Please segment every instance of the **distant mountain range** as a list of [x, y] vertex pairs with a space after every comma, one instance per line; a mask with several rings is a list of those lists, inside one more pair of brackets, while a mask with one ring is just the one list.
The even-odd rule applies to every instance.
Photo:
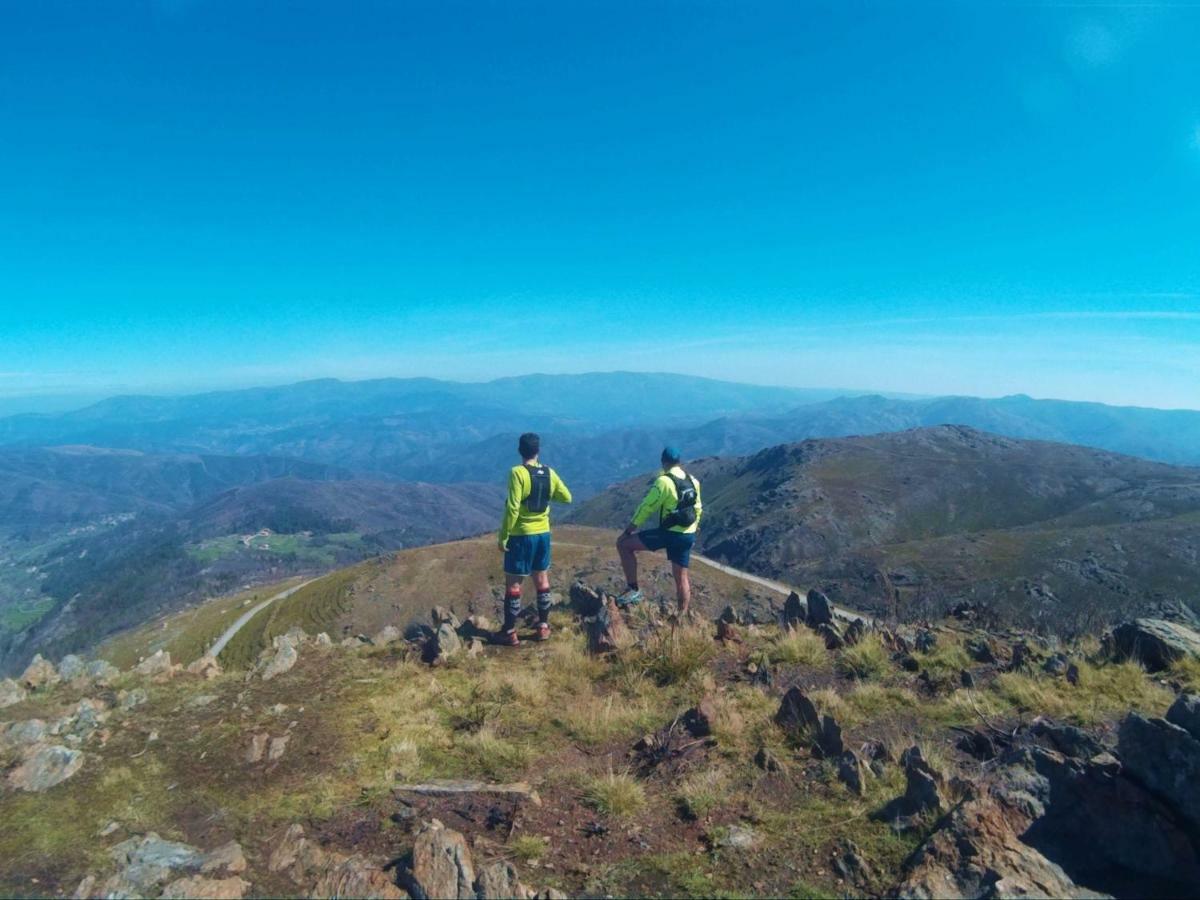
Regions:
[[[1058, 633], [1086, 631], [1116, 617], [1186, 602], [1200, 612], [1200, 469], [1176, 467], [1071, 445], [1011, 439], [960, 426], [940, 426], [874, 436], [812, 440], [773, 447], [745, 457], [698, 460], [690, 466], [702, 483], [705, 510], [699, 548], [715, 558], [759, 574], [823, 588], [847, 606], [908, 619], [937, 616], [967, 600], [998, 624], [1033, 625]], [[647, 484], [644, 475], [591, 499], [570, 517], [580, 524], [617, 527], [626, 522]]]

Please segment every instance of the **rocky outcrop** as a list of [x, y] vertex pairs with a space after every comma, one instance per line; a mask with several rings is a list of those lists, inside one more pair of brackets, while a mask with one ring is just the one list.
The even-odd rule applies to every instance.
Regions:
[[41, 792], [57, 785], [75, 775], [83, 765], [85, 755], [77, 750], [60, 745], [34, 747], [17, 767], [8, 773], [8, 784], [15, 789], [31, 792]]
[[7, 678], [0, 680], [0, 708], [5, 708], [23, 702], [27, 697], [27, 692], [24, 687], [13, 679]]
[[406, 884], [413, 897], [420, 900], [475, 900], [475, 875], [470, 851], [462, 834], [445, 827], [436, 819], [428, 823], [418, 832], [413, 846], [411, 864], [406, 876]]
[[72, 654], [68, 654], [61, 659], [58, 666], [58, 670], [61, 680], [71, 682], [84, 676], [86, 671], [86, 666], [83, 660], [79, 656]]
[[600, 610], [588, 623], [589, 647], [593, 653], [604, 653], [618, 651], [634, 643], [636, 639], [628, 627], [613, 597], [605, 596]]
[[792, 687], [783, 697], [774, 720], [794, 741], [811, 746], [815, 753], [826, 758], [835, 759], [841, 755], [845, 749], [840, 726], [832, 716], [820, 714], [812, 702], [799, 687]]
[[222, 673], [222, 669], [217, 659], [210, 655], [205, 655], [190, 663], [186, 668], [187, 673], [193, 675], [209, 680], [219, 677]]
[[209, 898], [238, 900], [250, 890], [251, 884], [236, 875], [246, 870], [246, 861], [240, 846], [235, 842], [230, 842], [207, 853], [192, 845], [160, 838], [158, 834], [152, 832], [132, 837], [112, 847], [109, 852], [119, 868], [95, 891], [96, 876], [87, 876], [76, 892], [77, 897], [96, 896], [105, 897], [156, 896], [175, 898]]
[[154, 678], [158, 680], [164, 680], [172, 676], [178, 667], [173, 665], [169, 652], [160, 649], [150, 656], [141, 661], [133, 670], [137, 674]]
[[218, 900], [240, 900], [251, 887], [250, 883], [237, 876], [221, 879], [217, 879], [198, 876], [187, 876], [168, 884], [160, 896], [164, 900]]
[[874, 813], [871, 818], [889, 823], [898, 831], [907, 830], [916, 826], [922, 817], [940, 814], [946, 806], [939, 787], [944, 779], [926, 761], [919, 747], [913, 746], [904, 751], [900, 761], [904, 769], [906, 780], [905, 793]]
[[20, 683], [30, 690], [39, 690], [57, 684], [61, 679], [58, 671], [54, 665], [43, 658], [41, 654], [37, 654], [24, 671], [20, 677]]
[[809, 626], [815, 628], [821, 625], [834, 622], [831, 604], [825, 594], [818, 590], [812, 588], [807, 595], [807, 610], [806, 621]]
[[784, 628], [797, 627], [805, 622], [807, 618], [807, 608], [797, 592], [791, 591], [785, 601], [782, 616], [782, 620]]
[[507, 898], [521, 898], [529, 896], [531, 892], [521, 883], [516, 869], [511, 863], [504, 861], [496, 861], [481, 868], [475, 883], [476, 895], [480, 900], [507, 900]]
[[1128, 774], [1153, 794], [1172, 806], [1192, 827], [1200, 830], [1200, 741], [1185, 729], [1165, 719], [1147, 718], [1137, 713], [1131, 713], [1120, 724], [1118, 736], [1118, 752]]
[[1117, 660], [1133, 659], [1139, 662], [1150, 671], [1160, 671], [1170, 667], [1173, 663], [1186, 657], [1200, 658], [1200, 633], [1184, 624], [1160, 619], [1141, 618], [1119, 625], [1104, 637], [1104, 649]]
[[462, 641], [456, 630], [449, 621], [445, 621], [437, 626], [437, 630], [433, 642], [433, 654], [434, 662], [444, 662], [461, 652], [463, 648]]
[[261, 663], [260, 674], [263, 681], [270, 680], [291, 670], [298, 660], [298, 653], [294, 644], [285, 638], [281, 637], [275, 637], [271, 654]]
[[386, 900], [400, 900], [409, 896], [396, 885], [383, 869], [358, 855], [348, 855], [326, 850], [307, 838], [301, 825], [293, 823], [275, 843], [268, 860], [269, 872], [282, 874], [305, 888], [308, 895], [315, 897], [371, 897]]
[[120, 674], [119, 670], [106, 660], [100, 659], [88, 662], [85, 668], [85, 677], [92, 683], [98, 686], [107, 686], [112, 684]]
[[371, 643], [377, 646], [386, 646], [402, 639], [403, 635], [399, 628], [393, 625], [388, 625], [383, 628], [371, 639]]

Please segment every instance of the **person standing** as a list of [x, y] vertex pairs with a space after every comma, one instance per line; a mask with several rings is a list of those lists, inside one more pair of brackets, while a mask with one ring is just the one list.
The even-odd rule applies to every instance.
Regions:
[[[662, 471], [657, 475], [616, 544], [627, 583], [627, 589], [617, 600], [618, 606], [627, 607], [638, 603], [644, 598], [638, 586], [637, 552], [665, 550], [671, 564], [677, 592], [678, 611], [681, 616], [689, 613], [691, 597], [689, 573], [690, 554], [695, 541], [702, 512], [699, 481], [682, 469], [680, 452], [669, 445], [661, 453]], [[637, 530], [655, 514], [658, 518], [657, 526], [646, 530]]]
[[520, 435], [518, 449], [523, 463], [512, 468], [509, 474], [507, 498], [498, 538], [499, 549], [504, 553], [504, 570], [506, 583], [504, 623], [493, 639], [496, 643], [516, 647], [520, 642], [516, 630], [516, 621], [521, 609], [522, 582], [532, 574], [537, 595], [538, 624], [535, 634], [536, 640], [547, 640], [550, 634], [548, 619], [550, 604], [549, 570], [551, 565], [550, 502], [571, 503], [571, 493], [554, 470], [540, 462], [540, 436], [531, 432]]

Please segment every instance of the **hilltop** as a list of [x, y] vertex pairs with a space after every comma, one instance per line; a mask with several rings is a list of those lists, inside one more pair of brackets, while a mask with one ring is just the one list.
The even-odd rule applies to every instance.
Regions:
[[[0, 890], [12, 895], [319, 896], [747, 896], [1085, 894], [1178, 896], [1200, 876], [1200, 853], [1190, 824], [1200, 811], [1192, 781], [1176, 787], [1154, 761], [1163, 753], [1189, 771], [1200, 771], [1199, 710], [1200, 636], [1181, 625], [1145, 623], [1137, 647], [1160, 646], [1169, 657], [1142, 659], [1164, 671], [1148, 675], [1121, 640], [1054, 643], [1026, 634], [987, 631], [958, 618], [911, 629], [831, 618], [822, 594], [765, 598], [739, 578], [696, 565], [697, 592], [719, 616], [672, 624], [657, 605], [668, 586], [664, 566], [652, 567], [649, 604], [618, 622], [609, 603], [606, 533], [564, 528], [551, 641], [512, 649], [486, 646], [474, 638], [498, 607], [470, 594], [467, 583], [495, 567], [495, 549], [483, 540], [422, 548], [331, 574], [266, 610], [246, 651], [190, 662], [128, 643], [121, 668], [71, 659], [33, 665], [17, 684], [1, 683]], [[379, 632], [339, 637], [344, 624], [380, 624]], [[238, 606], [225, 600], [205, 628]]]
[[[956, 425], [878, 435], [812, 440], [774, 447], [746, 457], [696, 460], [689, 466], [702, 481], [706, 513], [698, 547], [714, 558], [762, 575], [818, 586], [851, 607], [909, 620], [943, 615], [960, 603], [974, 604], [996, 624], [1034, 625], [1061, 633], [1092, 632], [1116, 618], [1167, 606], [1193, 604], [1200, 595], [1200, 576], [1194, 562], [1200, 545], [1200, 469], [1176, 467], [1072, 445], [1011, 439]], [[573, 511], [572, 522], [612, 526], [623, 524], [645, 488], [647, 475], [611, 489]]]

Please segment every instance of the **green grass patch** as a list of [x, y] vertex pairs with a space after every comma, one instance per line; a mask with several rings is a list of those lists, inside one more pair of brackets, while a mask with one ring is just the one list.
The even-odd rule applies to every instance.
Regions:
[[875, 634], [867, 634], [857, 644], [845, 648], [838, 653], [836, 664], [838, 671], [847, 676], [861, 680], [879, 679], [891, 668], [889, 654]]
[[611, 770], [604, 775], [590, 778], [585, 788], [584, 799], [585, 803], [601, 813], [616, 819], [630, 819], [646, 805], [646, 796], [642, 784], [631, 774], [627, 772], [618, 773]]

